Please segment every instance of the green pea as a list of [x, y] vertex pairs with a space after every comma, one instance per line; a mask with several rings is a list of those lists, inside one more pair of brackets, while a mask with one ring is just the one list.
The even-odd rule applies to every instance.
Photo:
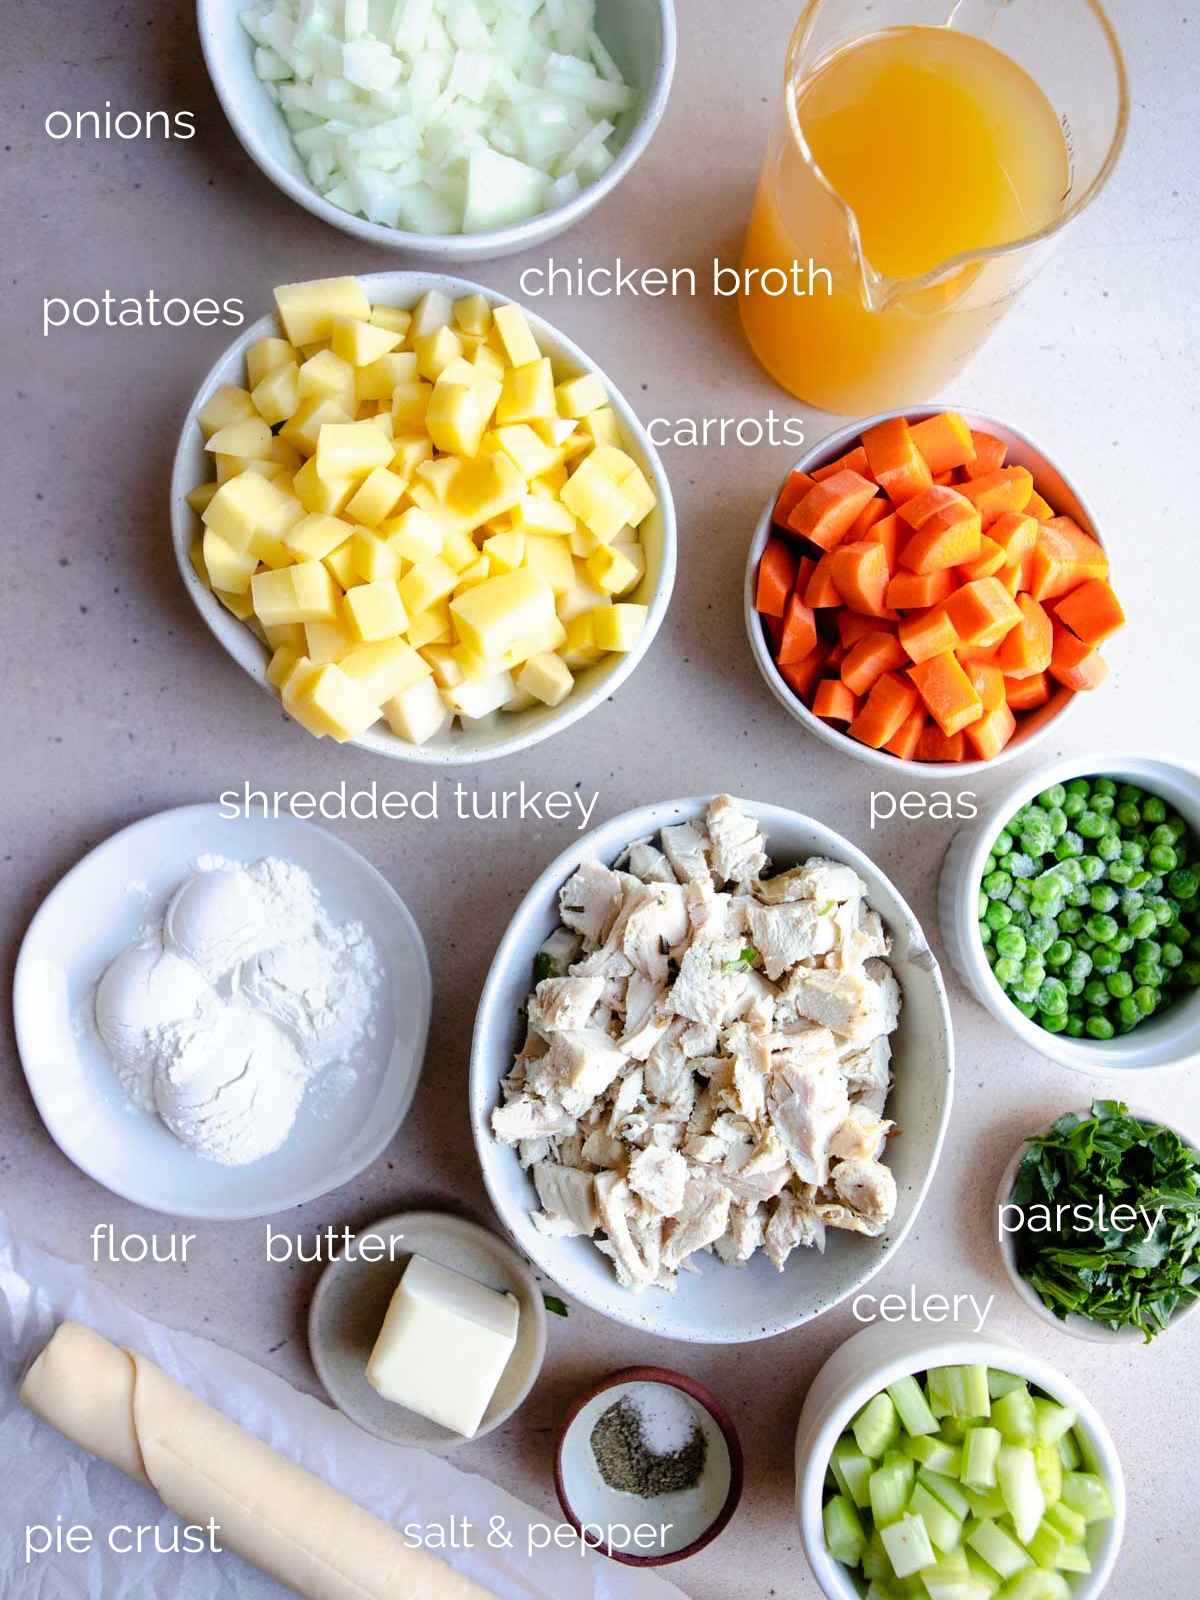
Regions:
[[1060, 929], [1065, 933], [1075, 933], [1083, 926], [1083, 913], [1078, 907], [1066, 907], [1058, 919]]
[[1032, 1020], [1036, 1014], [1036, 1006], [1033, 1000], [1024, 1000], [1017, 998], [1016, 991], [1014, 991], [1012, 997], [1013, 1002], [1017, 1009], [1027, 1018]]
[[1092, 1006], [1102, 1008], [1109, 1005], [1113, 997], [1106, 983], [1094, 978], [1085, 986], [1083, 997], [1088, 1004]]
[[1122, 956], [1132, 949], [1134, 942], [1132, 936], [1125, 930], [1119, 930], [1117, 934], [1109, 943], [1109, 948]]
[[1064, 800], [1062, 808], [1069, 821], [1076, 821], [1088, 808], [1086, 798], [1080, 794], [1068, 792]]
[[1030, 904], [1030, 896], [1022, 885], [1017, 884], [1010, 893], [1007, 902], [1014, 914], [1019, 911], [1027, 911]]
[[1022, 966], [1019, 959], [1002, 955], [995, 963], [993, 970], [998, 981], [1006, 987], [1017, 983], [1021, 976]]
[[1011, 852], [1013, 848], [1013, 841], [1012, 836], [1007, 830], [1003, 830], [998, 836], [993, 846], [993, 852], [996, 856], [1001, 857]]
[[1086, 1018], [1085, 1027], [1088, 1036], [1098, 1040], [1108, 1040], [1114, 1036], [1114, 1027], [1112, 1022], [1106, 1017], [1102, 1015], [1093, 1015]]
[[1146, 799], [1143, 809], [1143, 814], [1145, 821], [1151, 824], [1159, 824], [1165, 821], [1167, 814], [1167, 808], [1165, 802], [1157, 796], [1151, 796]]
[[1057, 783], [1036, 796], [1038, 804], [1048, 811], [1055, 808], [1060, 808], [1066, 796], [1066, 789], [1061, 783]]
[[1133, 978], [1137, 984], [1143, 987], [1160, 987], [1163, 981], [1163, 969], [1156, 963], [1140, 961], [1133, 966]]
[[1013, 913], [1005, 902], [993, 901], [988, 904], [983, 920], [991, 927], [993, 931], [998, 931], [1007, 926], [1012, 919]]
[[1065, 786], [1067, 794], [1087, 797], [1091, 791], [1091, 781], [1085, 777], [1078, 777], [1069, 780]]
[[1143, 846], [1133, 839], [1127, 839], [1119, 843], [1118, 852], [1121, 858], [1134, 867], [1140, 867], [1144, 859], [1145, 851]]
[[1121, 964], [1121, 959], [1119, 955], [1105, 944], [1098, 944], [1093, 955], [1093, 964], [1095, 972], [1100, 976], [1104, 977], [1118, 970]]
[[1168, 941], [1162, 945], [1160, 960], [1167, 969], [1176, 969], [1183, 963], [1183, 950], [1173, 942]]
[[1117, 794], [1117, 785], [1113, 780], [1107, 777], [1102, 777], [1094, 780], [1093, 789], [1095, 793], [1115, 798]]
[[1013, 888], [1013, 881], [1009, 874], [992, 868], [983, 879], [982, 884], [984, 892], [993, 900], [1007, 900]]
[[1104, 861], [1111, 861], [1123, 855], [1123, 847], [1120, 840], [1114, 834], [1107, 834], [1096, 843], [1096, 854]]
[[1055, 1013], [1043, 1010], [1039, 1012], [1038, 1019], [1040, 1026], [1046, 1031], [1053, 1034], [1064, 1032], [1067, 1025], [1067, 1014], [1064, 1008], [1063, 1012]]
[[1084, 1018], [1075, 1014], [1069, 1014], [1066, 1020], [1065, 1032], [1069, 1037], [1078, 1038], [1084, 1036], [1085, 1026]]
[[1158, 1006], [1158, 992], [1156, 988], [1148, 986], [1144, 986], [1139, 988], [1134, 992], [1133, 999], [1140, 1013], [1144, 1016], [1151, 1015]]
[[1117, 805], [1115, 812], [1116, 819], [1122, 827], [1129, 829], [1136, 829], [1142, 820], [1141, 812], [1134, 801], [1125, 801]]
[[1160, 943], [1151, 939], [1143, 939], [1137, 941], [1133, 952], [1135, 961], [1156, 963], [1160, 961], [1162, 948]]
[[1194, 898], [1200, 891], [1200, 875], [1190, 868], [1179, 868], [1171, 873], [1168, 884], [1169, 892], [1181, 902]]
[[1065, 985], [1057, 978], [1047, 977], [1039, 987], [1038, 1004], [1041, 1011], [1055, 1015], [1065, 1014], [1068, 1008], [1068, 997]]
[[1044, 958], [1047, 965], [1056, 968], [1065, 966], [1071, 959], [1074, 952], [1071, 944], [1066, 939], [1056, 939], [1046, 951]]
[[1178, 864], [1178, 857], [1174, 848], [1168, 844], [1156, 844], [1151, 847], [1149, 854], [1149, 862], [1155, 872], [1167, 874], [1175, 870]]
[[1156, 929], [1158, 925], [1156, 915], [1152, 909], [1142, 909], [1137, 911], [1128, 924], [1130, 934], [1137, 940], [1147, 939]]
[[1088, 810], [1080, 817], [1077, 823], [1077, 832], [1083, 839], [1096, 840], [1102, 837], [1107, 831], [1104, 818], [1093, 810]]
[[1001, 930], [996, 936], [996, 943], [997, 949], [1001, 955], [1018, 959], [1023, 958], [1026, 952], [1027, 942], [1023, 932], [1016, 928], [1011, 926]]
[[1075, 941], [1077, 949], [1089, 953], [1095, 950], [1098, 942], [1091, 937], [1085, 930], [1081, 929], [1075, 936]]
[[1066, 831], [1058, 840], [1054, 848], [1054, 854], [1057, 861], [1065, 863], [1072, 858], [1081, 857], [1084, 853], [1084, 840], [1078, 833]]
[[1057, 931], [1053, 922], [1042, 918], [1033, 921], [1027, 935], [1029, 945], [1036, 953], [1041, 954], [1053, 943], [1057, 935]]
[[1200, 960], [1192, 960], [1184, 963], [1178, 970], [1180, 982], [1185, 986], [1194, 989], [1200, 987]]
[[1105, 981], [1108, 992], [1113, 997], [1119, 1000], [1132, 995], [1135, 986], [1133, 979], [1127, 971], [1119, 970], [1108, 976]]
[[1105, 913], [1111, 912], [1119, 903], [1119, 896], [1116, 890], [1106, 883], [1099, 883], [1091, 887], [1089, 895], [1089, 902], [1094, 911]]
[[1087, 919], [1085, 926], [1089, 934], [1100, 943], [1108, 944], [1118, 933], [1118, 925], [1112, 916], [1104, 913], [1097, 913]]
[[1092, 797], [1090, 809], [1107, 820], [1113, 817], [1116, 802], [1112, 797], [1104, 795], [1097, 795]]

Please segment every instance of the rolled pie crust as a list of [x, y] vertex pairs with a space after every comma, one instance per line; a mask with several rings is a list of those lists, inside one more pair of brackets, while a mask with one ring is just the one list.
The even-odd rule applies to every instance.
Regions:
[[137, 1353], [114, 1345], [81, 1324], [62, 1323], [34, 1363], [21, 1389], [22, 1403], [69, 1440], [154, 1490], [168, 1509], [186, 1524], [203, 1527], [215, 1518], [220, 1543], [308, 1600], [494, 1600], [492, 1594], [422, 1549], [409, 1548], [395, 1530], [222, 1415]]

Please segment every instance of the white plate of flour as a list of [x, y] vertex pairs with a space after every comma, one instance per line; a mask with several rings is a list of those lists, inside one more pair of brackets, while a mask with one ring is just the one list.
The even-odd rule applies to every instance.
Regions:
[[22, 944], [13, 988], [18, 1048], [33, 1097], [55, 1142], [90, 1177], [126, 1199], [172, 1216], [228, 1220], [266, 1215], [306, 1202], [351, 1180], [385, 1150], [400, 1128], [415, 1093], [429, 1026], [432, 985], [423, 941], [412, 916], [388, 882], [356, 852], [325, 829], [293, 819], [224, 819], [212, 804], [161, 812], [116, 834], [69, 871], [39, 909]]

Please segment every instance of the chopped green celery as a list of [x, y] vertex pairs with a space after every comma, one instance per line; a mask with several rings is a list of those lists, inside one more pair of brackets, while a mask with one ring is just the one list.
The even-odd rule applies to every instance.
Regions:
[[951, 1477], [958, 1477], [961, 1464], [961, 1450], [939, 1438], [920, 1436], [906, 1439], [901, 1443], [901, 1448], [906, 1455], [935, 1471]]
[[1030, 1557], [1013, 1537], [993, 1521], [985, 1521], [967, 1535], [966, 1542], [969, 1549], [975, 1551], [1001, 1578], [1008, 1579], [1033, 1564]]
[[844, 1435], [833, 1449], [830, 1466], [832, 1473], [841, 1492], [859, 1509], [865, 1509], [869, 1504], [868, 1480], [873, 1469], [873, 1461], [856, 1448], [854, 1441]]
[[956, 1419], [963, 1419], [990, 1416], [991, 1404], [988, 1387], [988, 1368], [980, 1365], [970, 1365], [944, 1368], [946, 1389], [951, 1408], [950, 1413]]
[[922, 1578], [929, 1600], [990, 1600], [996, 1593], [996, 1586], [970, 1572], [942, 1571], [940, 1566], [922, 1571]]
[[970, 1424], [970, 1419], [961, 1419], [947, 1415], [941, 1419], [940, 1437], [947, 1442], [957, 1445], [961, 1445], [965, 1438], [967, 1429]]
[[865, 1595], [865, 1600], [894, 1600], [895, 1591], [887, 1584], [871, 1580]]
[[888, 1450], [895, 1447], [901, 1436], [900, 1421], [891, 1398], [885, 1391], [874, 1396], [852, 1421], [851, 1430], [860, 1451], [874, 1460], [880, 1460]]
[[924, 1522], [931, 1541], [937, 1550], [944, 1555], [959, 1549], [962, 1537], [962, 1522], [949, 1511], [923, 1484], [917, 1484], [910, 1497], [907, 1507], [910, 1513], [920, 1516]]
[[885, 1550], [879, 1530], [875, 1529], [867, 1543], [861, 1561], [863, 1576], [869, 1581], [877, 1580], [886, 1582], [892, 1578], [893, 1570], [890, 1560]]
[[1093, 1474], [1071, 1471], [1064, 1473], [1062, 1488], [1062, 1499], [1069, 1508], [1083, 1517], [1086, 1523], [1107, 1520], [1115, 1514], [1110, 1492], [1101, 1479]]
[[1062, 1463], [1055, 1444], [1039, 1444], [1034, 1447], [1035, 1464], [1039, 1480], [1048, 1506], [1054, 1506], [1061, 1498], [1063, 1472]]
[[992, 1410], [992, 1421], [1002, 1434], [1007, 1444], [1031, 1447], [1037, 1440], [1037, 1417], [1032, 1397], [1027, 1388], [1023, 1386], [1009, 1392], [996, 1401]]
[[951, 1406], [946, 1375], [949, 1369], [945, 1368], [929, 1369], [926, 1375], [926, 1392], [927, 1402], [936, 1417], [944, 1418], [951, 1416]]
[[1001, 1591], [1001, 1600], [1070, 1600], [1070, 1588], [1067, 1582], [1057, 1573], [1034, 1568], [1018, 1575]]
[[825, 1505], [823, 1511], [823, 1524], [826, 1546], [834, 1559], [850, 1567], [857, 1567], [866, 1548], [867, 1538], [853, 1503], [844, 1495], [839, 1494], [832, 1497]]
[[1025, 1381], [1016, 1375], [990, 1368], [988, 1376], [988, 1384], [990, 1397], [995, 1400], [1015, 1389], [1026, 1387]]
[[1054, 1570], [1057, 1566], [1059, 1557], [1066, 1546], [1067, 1542], [1061, 1533], [1043, 1520], [1032, 1539], [1028, 1542], [1027, 1551], [1037, 1565], [1047, 1570]]
[[897, 1577], [904, 1578], [934, 1564], [936, 1557], [926, 1526], [920, 1515], [906, 1515], [882, 1529], [882, 1540]]
[[886, 1452], [881, 1465], [888, 1468], [893, 1468], [903, 1474], [907, 1489], [911, 1492], [915, 1479], [916, 1463], [900, 1449], [893, 1449]]
[[886, 1388], [894, 1404], [902, 1425], [909, 1436], [935, 1435], [938, 1431], [938, 1420], [934, 1415], [916, 1378], [908, 1375]]
[[969, 1571], [979, 1584], [986, 1588], [989, 1600], [1000, 1592], [1002, 1580], [992, 1567], [973, 1551], [967, 1548], [966, 1553]]
[[911, 1487], [911, 1479], [896, 1462], [879, 1466], [871, 1475], [869, 1481], [870, 1508], [877, 1526], [882, 1529], [899, 1520], [905, 1511]]
[[985, 1426], [969, 1431], [964, 1443], [962, 1464], [960, 1476], [964, 1484], [981, 1489], [996, 1487], [996, 1462], [1004, 1438], [997, 1428]]
[[963, 1484], [963, 1493], [968, 1502], [972, 1515], [982, 1520], [994, 1519], [1005, 1515], [1005, 1504], [998, 1488], [994, 1489], [979, 1490]]
[[1086, 1548], [1081, 1542], [1065, 1545], [1057, 1562], [1058, 1571], [1085, 1574], [1090, 1573], [1093, 1568]]
[[1035, 1460], [1032, 1450], [1012, 1445], [1004, 1445], [999, 1454], [997, 1468], [999, 1485], [1008, 1513], [1012, 1518], [1018, 1539], [1025, 1545], [1033, 1537], [1045, 1514], [1046, 1501], [1037, 1473]]
[[1058, 1441], [1058, 1450], [1065, 1470], [1069, 1471], [1079, 1469], [1083, 1463], [1083, 1457], [1073, 1430]]
[[922, 1466], [917, 1473], [917, 1481], [922, 1484], [960, 1521], [965, 1521], [971, 1510], [969, 1501], [958, 1483], [953, 1479]]
[[1070, 1544], [1082, 1543], [1086, 1536], [1086, 1521], [1061, 1500], [1047, 1510], [1046, 1521], [1063, 1535]]
[[1038, 1442], [1044, 1444], [1055, 1444], [1076, 1425], [1078, 1418], [1074, 1411], [1045, 1398], [1040, 1397], [1034, 1399], [1034, 1408], [1036, 1416], [1036, 1429]]

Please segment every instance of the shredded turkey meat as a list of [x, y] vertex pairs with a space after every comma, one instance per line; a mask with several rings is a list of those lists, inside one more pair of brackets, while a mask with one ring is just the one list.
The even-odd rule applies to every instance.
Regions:
[[899, 1022], [902, 993], [887, 961], [891, 942], [858, 874], [846, 864], [816, 857], [774, 874], [759, 825], [730, 796], [719, 796], [701, 821], [685, 822], [630, 845], [612, 869], [595, 861], [582, 864], [559, 892], [561, 925], [541, 949], [526, 1010], [527, 1034], [492, 1116], [493, 1135], [516, 1150], [536, 1189], [535, 1225], [550, 1237], [593, 1237], [625, 1287], [673, 1289], [679, 1270], [693, 1271], [702, 1253], [741, 1268], [761, 1251], [779, 1272], [799, 1246], [824, 1249], [830, 1227], [878, 1237], [895, 1216], [895, 1179], [882, 1159], [893, 1124], [884, 1115], [891, 1078], [891, 1036]]

